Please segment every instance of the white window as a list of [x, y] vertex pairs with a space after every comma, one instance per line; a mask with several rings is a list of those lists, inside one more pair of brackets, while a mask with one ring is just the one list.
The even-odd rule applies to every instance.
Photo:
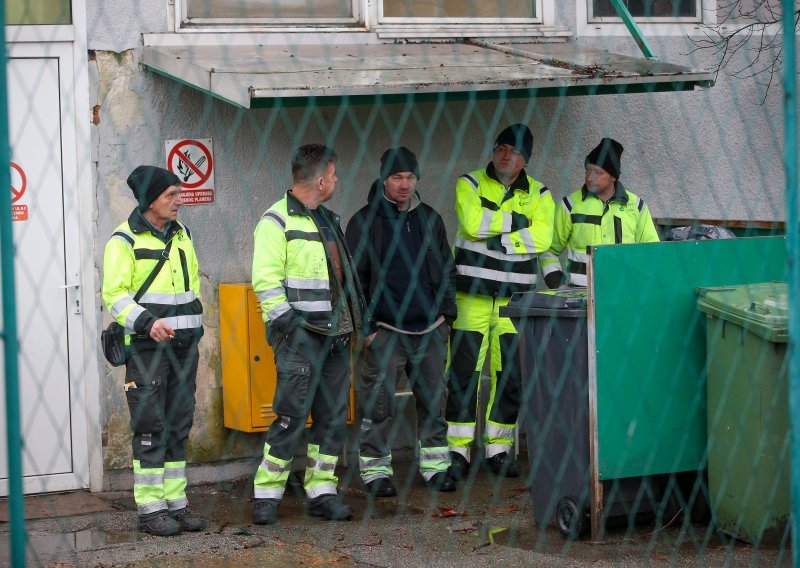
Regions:
[[[701, 22], [701, 0], [623, 0], [623, 3], [637, 22]], [[589, 22], [620, 21], [619, 17], [610, 0], [589, 0]]]
[[[714, 25], [717, 20], [717, 5], [719, 0], [622, 0], [646, 38], [673, 36], [702, 35], [704, 25]], [[577, 35], [589, 37], [610, 36], [630, 36], [629, 32], [617, 14], [610, 0], [577, 0]]]
[[[527, 31], [535, 33], [544, 24], [552, 26], [555, 0], [174, 0], [176, 9], [177, 31], [240, 30], [267, 30], [278, 27], [282, 31], [321, 30], [332, 31], [336, 29], [367, 30], [383, 31], [401, 38], [404, 30], [411, 31], [410, 36], [424, 37], [459, 36], [491, 35], [506, 36], [510, 35], [525, 36]], [[483, 27], [485, 33], [474, 33]]]
[[539, 21], [540, 2], [536, 0], [383, 0], [379, 3], [381, 8], [380, 19], [384, 21], [394, 18], [413, 21], [418, 20], [433, 19], [437, 21], [466, 22]]
[[357, 8], [360, 0], [183, 0], [181, 18], [183, 26], [258, 26], [267, 25], [284, 26], [288, 23], [295, 24], [337, 24], [344, 25], [357, 23], [358, 12]]

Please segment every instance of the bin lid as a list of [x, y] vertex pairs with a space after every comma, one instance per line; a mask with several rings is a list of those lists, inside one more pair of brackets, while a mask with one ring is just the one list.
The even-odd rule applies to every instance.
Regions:
[[587, 293], [587, 288], [572, 287], [567, 289], [545, 290], [515, 293], [506, 306], [500, 308], [500, 316], [514, 318], [537, 316], [580, 317], [586, 317]]
[[788, 286], [786, 282], [775, 281], [737, 286], [699, 288], [696, 290], [698, 297], [698, 308], [708, 314], [737, 324], [769, 341], [778, 342], [788, 342]]

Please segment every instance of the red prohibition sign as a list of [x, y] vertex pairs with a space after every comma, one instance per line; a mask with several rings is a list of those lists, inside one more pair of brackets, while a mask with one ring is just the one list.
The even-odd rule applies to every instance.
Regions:
[[21, 179], [21, 187], [18, 189], [11, 185], [12, 200], [12, 204], [18, 201], [22, 197], [25, 192], [27, 185], [27, 181], [26, 176], [22, 168], [14, 162], [10, 162], [10, 166], [17, 171]]
[[[170, 152], [167, 161], [168, 166], [172, 172], [180, 177], [182, 174], [173, 170], [172, 163], [174, 158], [178, 158], [179, 162], [185, 164], [194, 174], [198, 176], [198, 181], [194, 182], [182, 182], [181, 187], [187, 189], [193, 189], [199, 187], [209, 180], [211, 175], [213, 166], [211, 153], [205, 145], [198, 141], [194, 140], [184, 140], [174, 146]], [[195, 158], [194, 161], [188, 157], [185, 152], [180, 149], [186, 146], [193, 146], [198, 148], [203, 155]], [[204, 163], [208, 163], [205, 173], [198, 167]]]

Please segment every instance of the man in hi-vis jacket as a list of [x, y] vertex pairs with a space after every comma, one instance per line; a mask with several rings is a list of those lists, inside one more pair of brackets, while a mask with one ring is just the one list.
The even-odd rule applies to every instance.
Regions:
[[512, 451], [515, 427], [521, 402], [521, 373], [516, 359], [517, 333], [510, 319], [499, 315], [499, 308], [507, 304], [512, 293], [534, 290], [536, 282], [538, 256], [551, 246], [554, 204], [550, 191], [540, 182], [529, 176], [524, 168], [531, 158], [534, 138], [526, 125], [514, 124], [504, 129], [496, 138], [492, 160], [485, 168], [467, 173], [458, 179], [456, 187], [456, 207], [458, 226], [454, 249], [457, 274], [456, 287], [458, 314], [451, 337], [447, 408], [448, 440], [452, 463], [451, 472], [456, 479], [465, 476], [471, 464], [471, 447], [475, 437], [480, 377], [487, 351], [490, 355], [491, 387], [484, 436], [486, 462], [492, 472], [511, 478], [520, 475]]
[[[198, 531], [205, 528], [207, 522], [189, 512], [185, 489], [187, 484], [185, 450], [195, 411], [195, 382], [198, 363], [198, 342], [203, 334], [198, 261], [189, 230], [176, 219], [181, 205], [181, 181], [168, 170], [152, 166], [139, 166], [129, 176], [127, 181], [139, 204], [124, 223], [117, 227], [105, 248], [102, 291], [104, 303], [116, 321], [124, 327], [130, 355], [126, 364], [125, 389], [131, 417], [134, 485], [140, 530], [161, 536], [175, 535], [182, 531]], [[149, 279], [149, 283], [137, 303], [134, 299]], [[164, 262], [156, 273], [159, 260]]]
[[303, 438], [308, 418], [312, 417], [304, 481], [309, 514], [332, 520], [350, 520], [354, 511], [338, 498], [335, 469], [344, 444], [350, 381], [350, 348], [352, 335], [360, 330], [363, 299], [340, 226], [339, 217], [322, 205], [332, 197], [337, 180], [334, 150], [318, 144], [303, 145], [295, 152], [292, 162], [293, 185], [284, 197], [266, 211], [255, 229], [252, 280], [267, 328], [267, 339], [274, 353], [277, 372], [277, 382], [273, 405], [277, 417], [267, 431], [262, 460], [255, 475], [252, 518], [255, 524], [273, 524], [277, 519], [277, 508], [283, 496], [295, 451]]

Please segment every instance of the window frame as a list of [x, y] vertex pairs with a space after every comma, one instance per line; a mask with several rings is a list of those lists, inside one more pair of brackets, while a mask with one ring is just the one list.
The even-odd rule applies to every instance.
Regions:
[[528, 18], [467, 18], [463, 17], [451, 18], [421, 17], [398, 17], [384, 16], [383, 11], [383, 6], [384, 0], [375, 0], [377, 16], [375, 20], [378, 25], [392, 25], [405, 24], [410, 26], [431, 24], [442, 25], [495, 25], [508, 24], [512, 25], [517, 24], [542, 25], [543, 21], [542, 17], [544, 0], [533, 0], [536, 16]]
[[[703, 0], [693, 0], [697, 11], [697, 16], [671, 17], [658, 16], [650, 17], [635, 17], [638, 24], [639, 23], [702, 23], [703, 19]], [[599, 16], [595, 17], [593, 14], [593, 5], [595, 0], [586, 0], [588, 24], [607, 23], [621, 23], [621, 19], [617, 16]]]
[[175, 8], [175, 28], [177, 32], [194, 31], [228, 31], [232, 30], [249, 31], [267, 30], [272, 29], [284, 31], [291, 31], [295, 29], [307, 29], [315, 27], [333, 27], [343, 29], [353, 29], [363, 25], [364, 20], [362, 8], [364, 0], [350, 0], [352, 11], [352, 16], [347, 18], [281, 18], [277, 19], [261, 18], [253, 18], [246, 20], [231, 18], [198, 18], [190, 20], [188, 16], [188, 5], [191, 0], [174, 0]]
[[[717, 0], [696, 0], [699, 5], [700, 13], [700, 18], [634, 18], [645, 37], [682, 37], [703, 35], [704, 26], [714, 25], [716, 21]], [[576, 0], [576, 33], [578, 37], [594, 37], [629, 36], [630, 34], [623, 22], [617, 17], [610, 17], [598, 18], [590, 22], [590, 7], [593, 0]]]
[[[264, 33], [279, 32], [283, 33], [364, 32], [373, 32], [378, 38], [403, 39], [479, 37], [537, 37], [544, 35], [542, 28], [555, 26], [555, 0], [534, 0], [538, 18], [399, 18], [382, 16], [382, 0], [351, 0], [353, 8], [353, 18], [308, 18], [282, 21], [259, 19], [244, 21], [225, 18], [188, 20], [188, 0], [167, 0], [170, 4], [170, 28], [177, 33], [212, 33], [221, 32]], [[548, 35], [573, 35], [567, 30], [548, 29]]]

